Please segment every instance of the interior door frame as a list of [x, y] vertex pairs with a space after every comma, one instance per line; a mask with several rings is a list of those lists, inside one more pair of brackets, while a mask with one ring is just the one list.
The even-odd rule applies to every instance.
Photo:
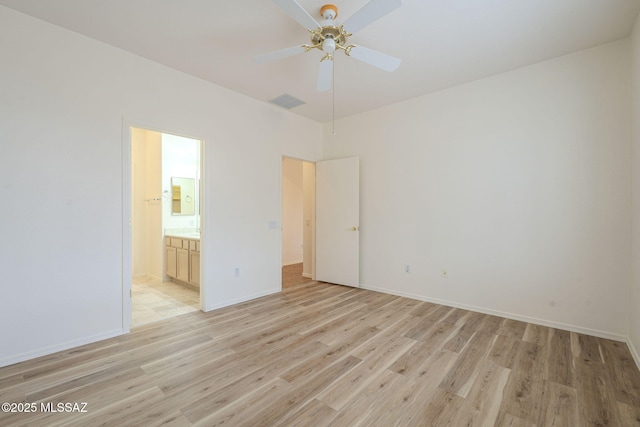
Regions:
[[[280, 158], [280, 163], [279, 167], [280, 171], [279, 175], [280, 181], [280, 205], [281, 209], [280, 216], [280, 224], [282, 230], [284, 213], [282, 209], [284, 199], [284, 195], [282, 190], [283, 186], [283, 159], [290, 159], [314, 165], [314, 192], [312, 214], [313, 218], [313, 222], [311, 225], [311, 243], [310, 247], [311, 253], [311, 280], [316, 280], [315, 258], [316, 252], [315, 242], [316, 240], [315, 213], [316, 204], [315, 195], [315, 169], [317, 160], [308, 160], [284, 154], [282, 154]], [[279, 268], [280, 272], [280, 288], [282, 291], [282, 256], [280, 256], [280, 264]], [[280, 235], [280, 255], [283, 251], [283, 247], [282, 232]]]
[[[137, 128], [194, 139], [200, 141], [200, 226], [200, 236], [201, 242], [205, 240], [206, 230], [205, 224], [206, 212], [205, 194], [206, 180], [202, 178], [206, 176], [205, 161], [205, 139], [192, 136], [185, 132], [178, 132], [166, 129], [156, 125], [123, 117], [122, 128], [122, 193], [123, 197], [122, 202], [122, 331], [126, 333], [130, 332], [132, 316], [132, 216], [132, 135], [131, 128]], [[206, 277], [201, 261], [200, 270], [200, 310], [204, 311], [207, 291], [207, 284]], [[201, 259], [206, 259], [206, 245], [201, 245]]]

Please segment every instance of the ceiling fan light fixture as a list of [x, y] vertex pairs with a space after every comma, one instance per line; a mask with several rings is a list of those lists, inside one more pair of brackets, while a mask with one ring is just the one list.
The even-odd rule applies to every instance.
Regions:
[[335, 51], [336, 47], [336, 43], [333, 37], [328, 37], [323, 40], [322, 45], [322, 50], [327, 53], [331, 54]]
[[328, 90], [333, 87], [333, 63], [335, 51], [342, 50], [348, 56], [386, 71], [394, 71], [401, 64], [399, 59], [374, 50], [348, 43], [348, 39], [356, 32], [362, 29], [401, 6], [404, 0], [370, 0], [342, 24], [338, 25], [335, 20], [338, 14], [338, 8], [332, 4], [325, 4], [320, 9], [320, 13], [323, 19], [318, 22], [295, 0], [271, 0], [280, 7], [310, 33], [310, 43], [291, 47], [267, 54], [255, 57], [256, 62], [262, 63], [270, 60], [284, 58], [317, 49], [325, 54], [320, 60], [317, 90], [322, 91]]

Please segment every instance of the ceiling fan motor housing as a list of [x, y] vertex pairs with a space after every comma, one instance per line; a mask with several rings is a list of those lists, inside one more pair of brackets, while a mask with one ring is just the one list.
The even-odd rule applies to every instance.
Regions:
[[332, 4], [326, 4], [321, 7], [320, 12], [321, 16], [325, 19], [328, 20], [333, 20], [337, 17], [338, 13], [338, 7]]
[[325, 50], [324, 47], [324, 43], [327, 39], [331, 39], [334, 43], [334, 51], [336, 46], [344, 46], [348, 37], [348, 36], [352, 35], [344, 31], [342, 27], [330, 26], [324, 26], [317, 30], [311, 31], [311, 41], [312, 45], [321, 48], [321, 50]]

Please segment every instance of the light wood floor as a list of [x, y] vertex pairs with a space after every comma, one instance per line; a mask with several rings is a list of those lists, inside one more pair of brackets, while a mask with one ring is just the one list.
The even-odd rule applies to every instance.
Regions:
[[295, 264], [282, 267], [282, 284], [283, 288], [286, 288], [310, 282], [313, 280], [302, 276], [303, 266], [302, 262], [299, 264]]
[[207, 313], [195, 312], [142, 326], [129, 334], [0, 369], [0, 402], [87, 402], [87, 413], [0, 413], [0, 425], [59, 426], [145, 426], [160, 425], [183, 426], [426, 426], [640, 426], [640, 375], [625, 344], [607, 340], [389, 295], [299, 279], [300, 283], [285, 287], [281, 293]]

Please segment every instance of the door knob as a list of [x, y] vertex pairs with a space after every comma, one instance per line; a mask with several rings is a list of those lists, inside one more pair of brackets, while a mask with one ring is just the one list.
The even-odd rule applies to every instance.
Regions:
[[351, 228], [352, 231], [357, 231], [358, 229], [358, 227], [354, 226], [352, 227]]

